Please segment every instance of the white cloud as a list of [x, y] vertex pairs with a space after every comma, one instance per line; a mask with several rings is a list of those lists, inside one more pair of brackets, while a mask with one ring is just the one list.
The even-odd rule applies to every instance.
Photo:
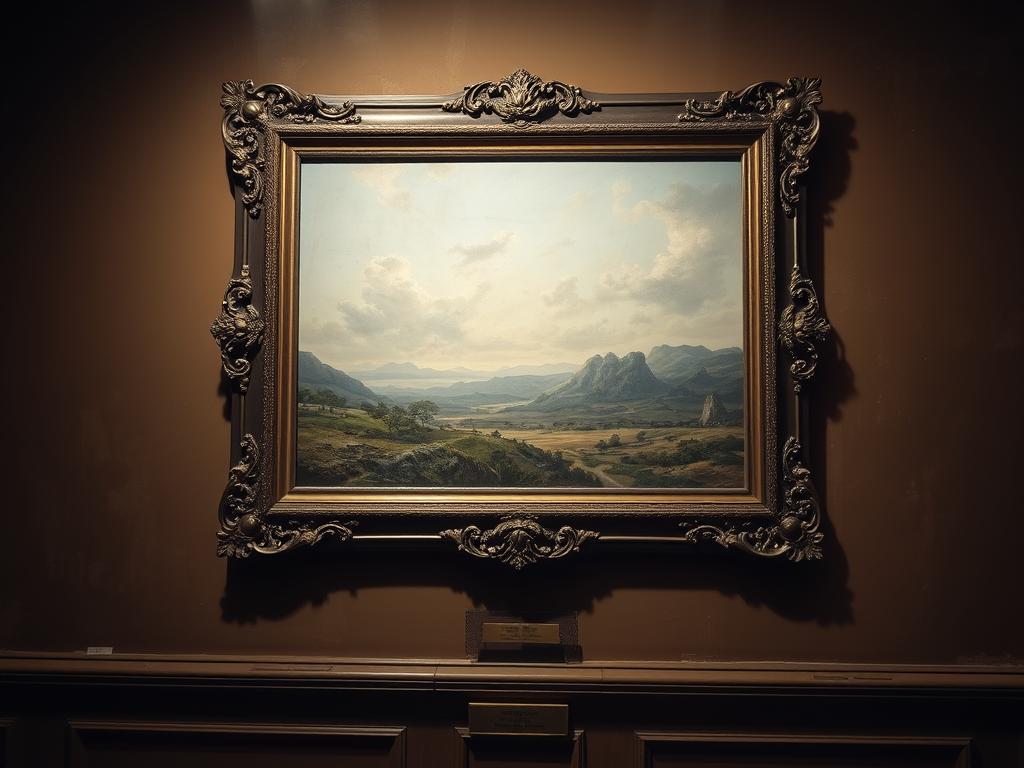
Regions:
[[450, 176], [455, 168], [455, 164], [451, 163], [431, 163], [426, 166], [426, 171], [428, 175], [435, 179], [442, 179]]
[[562, 238], [547, 246], [541, 251], [541, 255], [545, 258], [552, 257], [561, 252], [577, 244], [573, 238]]
[[565, 349], [572, 349], [583, 350], [600, 348], [607, 344], [610, 328], [609, 322], [605, 317], [595, 322], [570, 327], [559, 330], [556, 336], [557, 343]]
[[582, 189], [572, 193], [566, 200], [563, 207], [563, 211], [567, 213], [573, 213], [585, 210], [592, 205], [593, 196], [591, 190]]
[[417, 283], [406, 260], [396, 256], [373, 258], [364, 271], [360, 301], [340, 302], [338, 308], [351, 341], [371, 348], [383, 345], [396, 352], [412, 352], [425, 349], [438, 350], [451, 348], [465, 338], [464, 323], [472, 307], [490, 288], [486, 283], [478, 284], [470, 296], [445, 298], [432, 296]]
[[378, 202], [387, 207], [406, 211], [410, 210], [410, 193], [398, 182], [403, 170], [400, 166], [386, 163], [372, 164], [367, 163], [353, 168], [351, 173], [352, 177], [364, 184], [375, 193]]
[[613, 203], [613, 212], [617, 215], [623, 215], [627, 210], [626, 201], [629, 195], [632, 191], [632, 184], [627, 181], [621, 179], [612, 183], [611, 188]]
[[558, 314], [570, 313], [579, 307], [580, 301], [576, 276], [571, 276], [559, 280], [551, 291], [542, 294], [542, 300]]
[[497, 233], [494, 238], [483, 242], [458, 244], [450, 249], [450, 253], [461, 255], [458, 265], [463, 267], [492, 258], [504, 252], [515, 239], [515, 234], [507, 229]]
[[599, 294], [605, 300], [631, 300], [645, 304], [655, 304], [673, 313], [689, 316], [699, 312], [706, 302], [722, 295], [728, 286], [727, 280], [739, 279], [740, 257], [740, 232], [737, 223], [722, 216], [722, 211], [732, 211], [735, 207], [728, 198], [736, 194], [735, 186], [723, 185], [702, 188], [674, 183], [661, 200], [641, 200], [629, 208], [620, 208], [618, 213], [633, 221], [649, 216], [664, 223], [667, 240], [666, 248], [645, 262], [625, 261], [620, 269], [601, 275]]

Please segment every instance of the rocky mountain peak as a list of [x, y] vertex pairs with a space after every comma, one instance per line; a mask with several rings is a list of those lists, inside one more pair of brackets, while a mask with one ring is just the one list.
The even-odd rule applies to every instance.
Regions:
[[637, 400], [662, 394], [669, 390], [669, 386], [657, 379], [651, 371], [642, 352], [634, 351], [621, 358], [613, 353], [591, 357], [567, 382], [537, 398], [532, 405], [544, 403], [546, 407], [556, 407], [558, 403], [567, 404], [593, 402], [611, 402]]
[[725, 423], [728, 416], [728, 411], [722, 403], [717, 393], [714, 391], [706, 395], [702, 412], [699, 422], [701, 427], [719, 426]]

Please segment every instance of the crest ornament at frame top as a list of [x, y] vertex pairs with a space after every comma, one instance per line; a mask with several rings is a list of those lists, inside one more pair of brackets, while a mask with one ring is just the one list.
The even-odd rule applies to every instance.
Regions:
[[520, 69], [496, 82], [486, 81], [466, 87], [463, 95], [444, 104], [442, 109], [449, 112], [462, 112], [472, 117], [478, 117], [482, 114], [495, 114], [504, 122], [523, 127], [533, 122], [540, 122], [557, 113], [572, 117], [581, 113], [588, 114], [601, 108], [599, 103], [585, 97], [578, 86], [566, 84], [559, 81], [545, 81], [524, 69]]

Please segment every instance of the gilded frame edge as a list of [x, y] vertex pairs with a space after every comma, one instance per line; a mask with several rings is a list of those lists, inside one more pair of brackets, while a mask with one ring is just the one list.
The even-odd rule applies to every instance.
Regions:
[[[236, 200], [236, 275], [229, 281], [221, 313], [210, 328], [221, 350], [223, 374], [232, 389], [232, 464], [220, 512], [218, 554], [238, 557], [283, 552], [330, 537], [343, 541], [450, 541], [467, 554], [519, 567], [577, 552], [585, 542], [682, 544], [708, 540], [755, 555], [799, 560], [821, 558], [820, 504], [803, 454], [801, 414], [817, 364], [817, 347], [831, 331], [803, 262], [799, 177], [806, 172], [819, 129], [820, 80], [790, 77], [785, 83], [765, 82], [718, 94], [597, 94], [519, 71], [500, 81], [475, 84], [454, 97], [368, 97], [351, 99], [303, 94], [286, 86], [245, 81], [224, 83], [222, 133]], [[651, 136], [661, 132], [669, 135], [758, 136], [761, 206], [744, 208], [746, 217], [757, 216], [764, 299], [760, 308], [764, 330], [759, 387], [768, 382], [761, 409], [769, 426], [762, 435], [768, 508], [754, 514], [702, 501], [652, 516], [645, 505], [602, 511], [587, 503], [560, 503], [550, 512], [521, 498], [509, 504], [418, 503], [407, 509], [313, 501], [302, 507], [279, 504], [281, 408], [284, 333], [270, 319], [284, 314], [292, 295], [278, 261], [294, 231], [286, 202], [295, 192], [294, 154], [289, 144], [334, 139], [433, 137], [441, 141], [482, 136], [509, 142], [528, 137]], [[789, 266], [788, 300], [779, 314], [774, 300], [783, 261]], [[453, 526], [409, 533], [406, 522], [412, 517]], [[782, 395], [776, 349], [787, 356], [788, 394]], [[356, 534], [356, 526], [371, 519], [382, 526]], [[455, 115], [439, 121], [437, 111]], [[251, 397], [260, 405], [247, 408]]]

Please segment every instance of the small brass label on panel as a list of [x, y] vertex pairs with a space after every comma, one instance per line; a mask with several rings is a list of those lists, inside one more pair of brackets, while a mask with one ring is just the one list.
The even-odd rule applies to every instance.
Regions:
[[491, 735], [568, 736], [568, 704], [531, 704], [475, 703], [470, 702], [468, 720], [470, 735]]
[[554, 623], [492, 622], [484, 622], [482, 626], [482, 642], [486, 644], [503, 643], [556, 645], [560, 644], [559, 625]]

